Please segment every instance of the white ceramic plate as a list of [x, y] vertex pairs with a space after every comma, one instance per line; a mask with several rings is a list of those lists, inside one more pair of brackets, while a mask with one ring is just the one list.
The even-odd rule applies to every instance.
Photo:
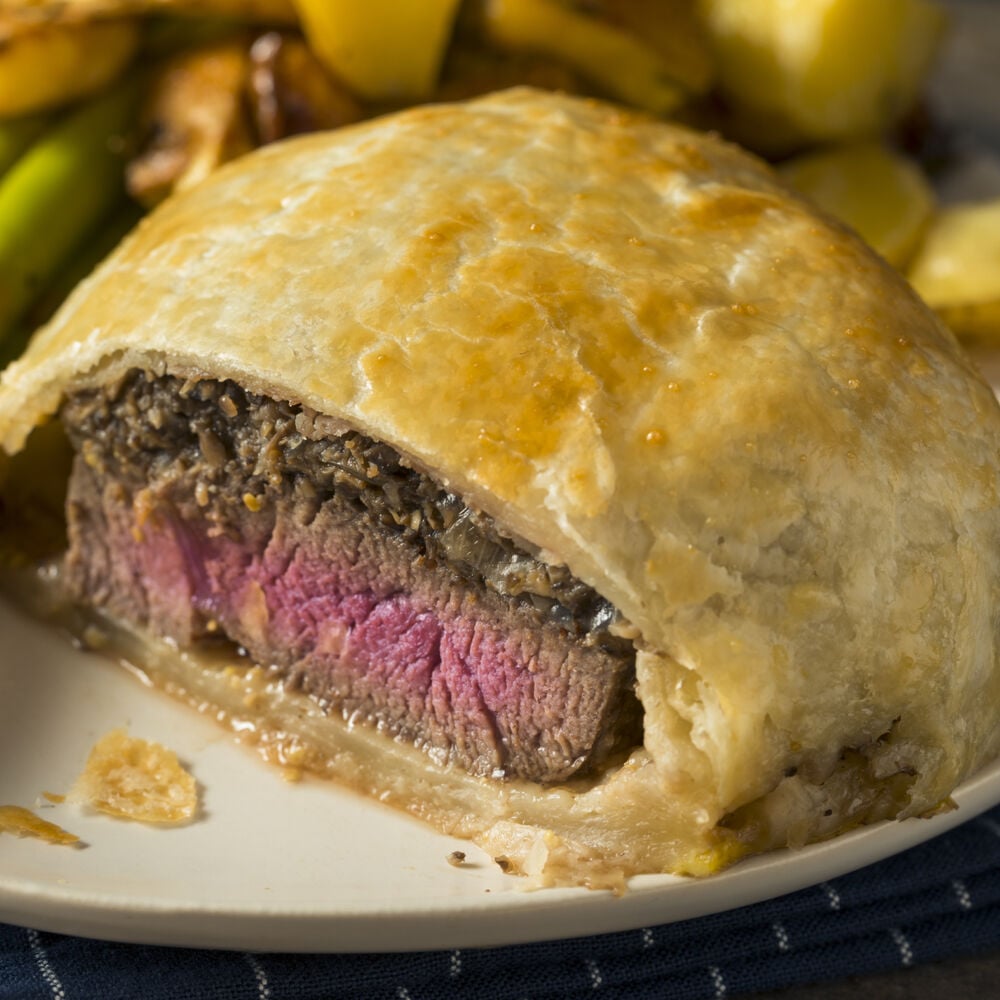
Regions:
[[[405, 816], [323, 782], [290, 783], [215, 723], [149, 689], [118, 665], [72, 648], [65, 636], [32, 623], [8, 606], [0, 603], [0, 804], [23, 804], [82, 837], [84, 848], [57, 847], [37, 840], [0, 836], [0, 920], [66, 933], [146, 943], [259, 950], [376, 951], [484, 946], [642, 927], [724, 910], [813, 884], [864, 865], [936, 835], [1000, 801], [1000, 764], [969, 783], [956, 795], [960, 809], [936, 818], [879, 825], [815, 847], [753, 859], [707, 881], [643, 876], [624, 897], [584, 890], [524, 891], [522, 880], [502, 874], [485, 855], [464, 843], [434, 833]], [[80, 770], [91, 745], [104, 731], [121, 726], [174, 748], [202, 784], [205, 816], [187, 828], [157, 829], [84, 813], [74, 806], [38, 804], [42, 792], [65, 792]], [[467, 851], [466, 866], [453, 868], [446, 856], [456, 848]]]
[[[43, 791], [66, 791], [98, 736], [119, 725], [174, 748], [191, 767], [202, 785], [205, 817], [187, 828], [159, 830], [83, 814], [69, 805], [38, 808], [39, 813], [81, 835], [87, 847], [73, 849], [0, 835], [0, 920], [61, 932], [145, 943], [261, 950], [370, 951], [484, 946], [637, 928], [730, 909], [823, 881], [883, 858], [945, 831], [1000, 801], [1000, 763], [978, 776], [956, 794], [959, 810], [930, 819], [879, 825], [796, 852], [781, 852], [751, 860], [706, 881], [644, 876], [622, 898], [584, 890], [523, 891], [521, 880], [503, 875], [480, 851], [432, 832], [406, 817], [319, 781], [290, 785], [214, 723], [154, 692], [114, 665], [72, 649], [66, 638], [29, 622], [0, 602], [0, 804], [34, 805]], [[986, 96], [996, 93], [995, 39], [1000, 35], [1000, 10], [988, 3], [956, 0], [952, 45], [932, 93], [939, 108], [987, 149], [975, 146], [951, 196], [995, 193], [1000, 187], [1000, 163], [992, 152], [1000, 135], [1000, 117]], [[464, 868], [451, 867], [445, 858], [459, 848], [469, 855]], [[980, 359], [999, 385], [1000, 358]]]

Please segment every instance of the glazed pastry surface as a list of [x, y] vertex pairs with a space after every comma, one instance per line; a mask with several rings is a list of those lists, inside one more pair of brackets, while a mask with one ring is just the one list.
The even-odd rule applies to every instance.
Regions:
[[[461, 105], [428, 106], [333, 133], [293, 139], [252, 154], [155, 211], [82, 287], [4, 376], [0, 396], [0, 443], [12, 454], [73, 386], [98, 384], [131, 369], [236, 380], [255, 392], [307, 405], [382, 441], [611, 600], [636, 631], [638, 691], [645, 710], [644, 747], [598, 787], [564, 793], [482, 787], [493, 814], [471, 831], [489, 842], [549, 834], [619, 859], [623, 870], [692, 870], [731, 835], [749, 849], [815, 839], [862, 821], [927, 812], [1000, 749], [1000, 676], [996, 649], [1000, 560], [1000, 413], [992, 393], [945, 330], [898, 276], [859, 241], [795, 197], [756, 159], [713, 138], [594, 102], [518, 89]], [[441, 817], [476, 810], [442, 803]]]

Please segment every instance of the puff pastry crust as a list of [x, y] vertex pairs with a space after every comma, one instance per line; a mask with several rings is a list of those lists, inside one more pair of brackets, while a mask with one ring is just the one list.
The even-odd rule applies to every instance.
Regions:
[[722, 141], [594, 102], [518, 89], [464, 104], [423, 107], [333, 133], [290, 140], [247, 157], [157, 210], [81, 288], [2, 379], [0, 442], [13, 455], [71, 387], [96, 384], [137, 366], [161, 373], [234, 379], [258, 393], [302, 403], [384, 441], [612, 601], [636, 630], [638, 691], [645, 710], [645, 739], [624, 766], [585, 787], [545, 789], [455, 775], [398, 789], [397, 801], [548, 878], [587, 881], [596, 870], [706, 872], [749, 850], [814, 840], [858, 823], [930, 811], [1000, 749], [1000, 671], [997, 656], [1000, 562], [1000, 413], [994, 396], [945, 330], [898, 276], [854, 237], [790, 194], [763, 164]]

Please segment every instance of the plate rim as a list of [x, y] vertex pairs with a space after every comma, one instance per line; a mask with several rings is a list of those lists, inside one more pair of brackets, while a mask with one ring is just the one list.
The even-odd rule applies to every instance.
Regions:
[[749, 858], [716, 875], [695, 879], [667, 875], [638, 876], [621, 897], [604, 890], [550, 888], [498, 893], [475, 904], [437, 898], [421, 909], [384, 907], [362, 912], [305, 906], [192, 901], [188, 906], [147, 896], [54, 889], [27, 880], [0, 875], [0, 921], [44, 931], [125, 943], [193, 948], [299, 953], [404, 953], [417, 951], [499, 947], [637, 930], [730, 911], [824, 883], [897, 854], [973, 820], [1000, 801], [1000, 764], [999, 760], [981, 770], [955, 792], [956, 809], [932, 817], [885, 821], [798, 849], [783, 849]]

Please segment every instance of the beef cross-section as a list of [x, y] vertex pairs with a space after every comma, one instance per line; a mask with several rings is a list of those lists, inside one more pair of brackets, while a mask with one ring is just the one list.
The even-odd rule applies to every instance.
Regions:
[[407, 464], [395, 450], [302, 407], [255, 395], [228, 381], [181, 379], [135, 371], [110, 386], [77, 393], [64, 404], [63, 418], [76, 452], [67, 505], [69, 541], [65, 575], [75, 598], [187, 647], [226, 636], [259, 664], [353, 724], [370, 724], [478, 775], [550, 782], [593, 773], [641, 741], [641, 710], [634, 693], [634, 649], [617, 628], [616, 609], [562, 567], [546, 564], [526, 543], [505, 535], [491, 519]]

